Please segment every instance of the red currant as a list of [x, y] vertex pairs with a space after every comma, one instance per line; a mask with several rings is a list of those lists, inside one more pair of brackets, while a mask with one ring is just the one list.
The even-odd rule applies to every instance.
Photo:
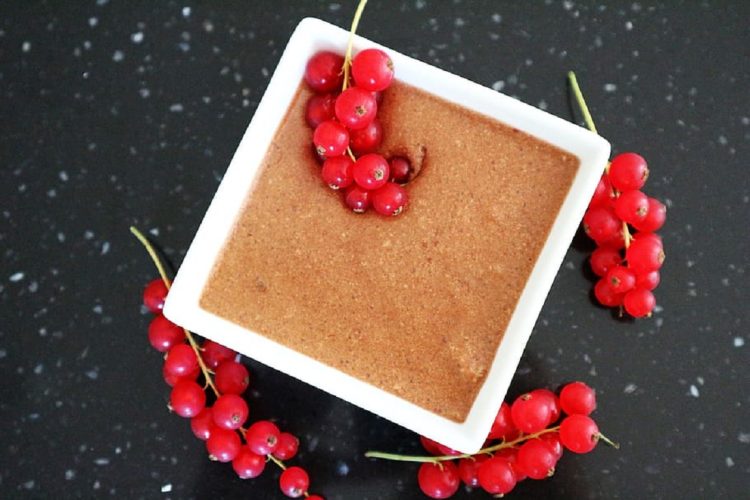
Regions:
[[657, 270], [662, 266], [665, 256], [660, 239], [652, 233], [637, 233], [626, 251], [626, 258], [629, 268], [637, 274], [640, 274]]
[[201, 356], [206, 365], [211, 369], [215, 369], [223, 362], [231, 359], [236, 356], [236, 352], [220, 344], [210, 340], [206, 340], [201, 347]]
[[605, 241], [614, 237], [621, 228], [621, 222], [616, 216], [614, 212], [611, 208], [603, 206], [590, 208], [584, 216], [584, 230], [590, 237], [596, 241]]
[[306, 82], [312, 90], [318, 93], [330, 92], [342, 86], [343, 80], [343, 75], [342, 70], [344, 59], [337, 54], [330, 52], [319, 52], [311, 57], [306, 66], [304, 77]]
[[550, 418], [549, 423], [555, 423], [560, 417], [561, 410], [559, 401], [557, 396], [553, 392], [548, 389], [541, 388], [531, 391], [531, 395], [535, 398], [541, 398], [545, 399], [550, 411]]
[[625, 294], [623, 301], [624, 308], [627, 313], [635, 318], [639, 318], [647, 316], [651, 314], [656, 304], [654, 294], [650, 291], [645, 289], [637, 288]]
[[160, 313], [163, 309], [168, 290], [162, 279], [155, 279], [148, 283], [143, 292], [143, 304], [153, 313]]
[[423, 463], [420, 467], [418, 473], [418, 483], [421, 490], [426, 496], [435, 499], [443, 499], [451, 497], [458, 490], [460, 483], [457, 466], [451, 461], [443, 461], [440, 465], [433, 463]]
[[368, 190], [374, 190], [380, 188], [388, 182], [390, 171], [388, 163], [381, 155], [372, 153], [361, 156], [355, 163], [353, 169], [353, 174], [354, 180], [359, 187]]
[[241, 479], [248, 479], [257, 477], [261, 475], [265, 467], [266, 461], [266, 457], [255, 453], [246, 447], [242, 447], [238, 454], [232, 461], [232, 467]]
[[174, 345], [168, 352], [165, 359], [164, 368], [165, 373], [178, 377], [184, 377], [196, 371], [199, 367], [198, 361], [194, 351], [189, 345], [183, 343]]
[[300, 467], [294, 466], [288, 468], [282, 472], [279, 481], [281, 491], [287, 496], [293, 498], [297, 498], [303, 496], [309, 486], [309, 477], [306, 471]]
[[550, 407], [546, 398], [533, 395], [532, 393], [527, 393], [518, 397], [511, 406], [511, 414], [514, 425], [521, 431], [528, 434], [534, 433], [542, 430], [550, 423], [551, 413]]
[[607, 247], [600, 247], [592, 252], [590, 259], [590, 265], [592, 270], [597, 276], [604, 277], [608, 271], [622, 262], [622, 258], [618, 250]]
[[350, 131], [350, 145], [353, 152], [358, 155], [361, 155], [374, 152], [381, 146], [383, 131], [379, 120], [375, 118], [364, 128]]
[[540, 435], [539, 439], [549, 445], [554, 453], [555, 459], [557, 461], [562, 457], [563, 453], [563, 447], [561, 442], [560, 437], [558, 432], [551, 432]]
[[318, 495], [308, 495], [310, 496], [306, 497], [306, 500], [325, 500], [324, 498]]
[[248, 429], [245, 436], [248, 447], [257, 454], [266, 455], [273, 453], [277, 447], [279, 442], [280, 431], [276, 425], [269, 421], [264, 420], [253, 423]]
[[401, 186], [393, 182], [389, 182], [372, 193], [372, 204], [375, 211], [382, 215], [391, 216], [399, 215], [403, 210], [408, 202], [408, 196], [405, 189]]
[[636, 275], [636, 280], [635, 287], [647, 290], [653, 290], [659, 286], [660, 280], [660, 275], [659, 271], [652, 271], [650, 272], [642, 273]]
[[503, 402], [494, 420], [488, 436], [489, 439], [500, 439], [511, 440], [517, 434], [517, 430], [512, 420], [511, 409], [509, 405], [505, 402]]
[[437, 448], [439, 452], [439, 455], [446, 456], [450, 455], [452, 456], [461, 454], [461, 452], [460, 452], [440, 443], [437, 443]]
[[190, 425], [192, 431], [197, 438], [204, 441], [208, 439], [215, 427], [212, 410], [210, 407], [205, 407], [202, 411], [191, 419]]
[[605, 240], [596, 242], [598, 246], [611, 248], [615, 250], [619, 250], [625, 248], [625, 244], [624, 235], [621, 228], [612, 238]]
[[390, 159], [390, 169], [391, 181], [401, 184], [403, 184], [409, 181], [411, 174], [411, 163], [405, 158], [397, 156]]
[[239, 453], [241, 449], [241, 441], [236, 431], [226, 429], [219, 427], [215, 427], [212, 431], [210, 436], [206, 441], [206, 446], [210, 459], [224, 463], [232, 461]]
[[597, 408], [595, 390], [583, 382], [577, 381], [566, 384], [562, 389], [559, 398], [562, 410], [569, 415], [589, 415]]
[[633, 225], [645, 219], [648, 213], [649, 203], [648, 198], [643, 192], [636, 190], [629, 190], [621, 193], [617, 199], [614, 206], [615, 214], [622, 220]]
[[337, 156], [325, 160], [321, 172], [322, 179], [330, 188], [336, 190], [348, 187], [353, 183], [352, 170], [354, 163], [348, 156]]
[[610, 289], [619, 294], [627, 292], [635, 286], [636, 278], [635, 274], [629, 269], [623, 266], [618, 265], [609, 270], [606, 277]]
[[600, 435], [598, 427], [594, 421], [590, 417], [583, 415], [571, 415], [564, 419], [561, 424], [559, 433], [562, 444], [567, 449], [575, 453], [587, 453], [593, 450], [597, 443]]
[[249, 407], [243, 398], [235, 394], [223, 394], [217, 398], [212, 408], [213, 412], [213, 419], [215, 424], [219, 427], [230, 430], [234, 430], [239, 428], [246, 422], [249, 412]]
[[639, 231], [646, 232], [653, 232], [659, 230], [665, 222], [666, 218], [666, 206], [658, 200], [654, 198], [648, 198], [648, 212], [645, 218], [634, 223], [634, 225]]
[[601, 178], [597, 186], [589, 204], [589, 208], [605, 205], [608, 206], [612, 200], [612, 188], [606, 173]]
[[459, 477], [463, 483], [470, 487], [475, 487], [479, 485], [478, 471], [481, 465], [490, 458], [486, 455], [477, 455], [472, 457], [460, 459], [458, 465], [458, 471]]
[[322, 157], [326, 158], [340, 156], [345, 153], [349, 143], [349, 134], [345, 127], [333, 120], [329, 120], [322, 123], [316, 127], [313, 136], [313, 143], [315, 144], [317, 153]]
[[370, 206], [370, 192], [361, 188], [355, 184], [348, 188], [345, 193], [345, 203], [350, 209], [356, 213], [365, 213]]
[[494, 456], [503, 458], [509, 462], [514, 472], [514, 474], [517, 483], [524, 480], [528, 477], [524, 472], [520, 470], [517, 464], [518, 452], [518, 448], [504, 448], [495, 452]]
[[280, 460], [289, 460], [296, 456], [299, 445], [299, 441], [297, 437], [287, 432], [283, 432], [279, 434], [276, 448], [273, 452], [272, 455]]
[[196, 380], [200, 373], [200, 368], [196, 367], [193, 371], [188, 374], [184, 375], [179, 375], [168, 372], [165, 365], [163, 365], [162, 370], [162, 374], [165, 381], [170, 387], [174, 387], [176, 383], [182, 380]]
[[190, 418], [194, 417], [200, 413], [205, 406], [206, 400], [206, 396], [202, 387], [193, 380], [181, 380], [176, 383], [171, 392], [170, 399], [170, 408], [181, 417]]
[[157, 350], [161, 352], [166, 352], [173, 346], [184, 341], [185, 337], [184, 330], [180, 327], [167, 319], [162, 315], [157, 315], [152, 320], [148, 328], [148, 338], [151, 345]]
[[305, 116], [307, 124], [310, 128], [314, 129], [321, 123], [335, 118], [334, 106], [336, 97], [332, 94], [325, 94], [321, 95], [312, 95], [307, 102]]
[[554, 468], [557, 461], [555, 457], [555, 453], [549, 444], [538, 439], [531, 439], [522, 444], [518, 451], [517, 467], [521, 470], [529, 477], [533, 479], [543, 479], [551, 476], [554, 472]]
[[440, 450], [440, 444], [424, 436], [420, 436], [420, 442], [423, 447], [426, 451], [432, 455], [439, 456], [443, 454]]
[[377, 49], [366, 49], [358, 53], [354, 58], [352, 62], [352, 74], [357, 85], [369, 91], [380, 91], [384, 90], [391, 84], [394, 74], [394, 66], [390, 57], [384, 51]]
[[618, 293], [610, 287], [610, 283], [606, 278], [602, 278], [595, 284], [594, 291], [595, 297], [600, 304], [606, 307], [615, 307], [622, 304], [623, 295]]
[[240, 363], [232, 360], [228, 360], [221, 363], [215, 370], [215, 384], [220, 393], [225, 394], [242, 394], [247, 388], [249, 384], [249, 373], [246, 367]]
[[637, 154], [633, 153], [623, 153], [612, 159], [609, 169], [609, 179], [613, 186], [619, 191], [637, 190], [643, 187], [648, 177], [649, 172], [647, 164], [644, 158]]
[[352, 130], [361, 129], [367, 127], [374, 119], [377, 114], [377, 105], [376, 100], [372, 93], [359, 87], [350, 87], [342, 92], [337, 98], [335, 104], [335, 111], [336, 117], [341, 124]]
[[505, 458], [494, 456], [480, 465], [478, 472], [478, 481], [481, 486], [487, 493], [495, 495], [503, 495], [508, 493], [516, 486], [516, 480], [512, 466]]

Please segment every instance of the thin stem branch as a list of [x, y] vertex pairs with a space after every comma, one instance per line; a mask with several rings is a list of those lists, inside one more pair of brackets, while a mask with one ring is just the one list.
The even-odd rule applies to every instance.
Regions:
[[583, 116], [587, 126], [594, 133], [598, 134], [596, 127], [580, 88], [575, 74], [573, 71], [569, 71], [567, 75], [570, 85]]
[[367, 2], [367, 0], [360, 0], [353, 18], [350, 30], [349, 38], [344, 60], [343, 67], [344, 74], [342, 90], [346, 90], [349, 84], [349, 78], [352, 56], [352, 51], [354, 38], [358, 25]]

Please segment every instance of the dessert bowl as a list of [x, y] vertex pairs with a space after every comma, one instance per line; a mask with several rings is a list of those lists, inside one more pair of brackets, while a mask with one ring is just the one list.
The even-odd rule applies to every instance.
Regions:
[[[532, 137], [577, 160], [577, 166], [557, 206], [548, 215], [550, 226], [533, 257], [502, 331], [497, 332], [497, 342], [466, 411], [450, 414], [436, 410], [436, 405], [420, 404], [396, 390], [387, 390], [346, 369], [346, 360], [334, 366], [274, 338], [269, 331], [255, 331], [247, 326], [254, 321], [240, 314], [227, 314], [205, 297], [206, 290], [217, 290], [211, 275], [221, 269], [222, 253], [243, 229], [238, 223], [259, 182], [264, 161], [293, 104], [297, 101], [306, 64], [311, 56], [324, 49], [344, 54], [349, 37], [349, 32], [316, 19], [304, 19], [294, 31], [248, 128], [187, 253], [166, 301], [164, 314], [174, 322], [270, 366], [456, 450], [472, 454], [481, 447], [507, 390], [543, 303], [607, 161], [611, 147], [604, 139], [580, 127], [509, 97], [359, 37], [354, 37], [354, 51], [372, 47], [384, 49], [393, 60], [399, 82], [503, 124], [508, 130]], [[237, 279], [225, 273], [226, 290], [215, 292], [219, 298], [249, 292], [254, 288], [266, 290], [266, 282], [246, 280], [239, 271]], [[354, 338], [343, 342], [340, 337], [333, 349], [352, 358], [363, 343]], [[289, 311], [273, 310], [278, 322], [292, 317], [300, 299], [289, 298]], [[425, 352], [411, 359], [416, 371], [420, 363], [429, 363], [432, 352]], [[309, 269], [291, 267], [285, 271], [289, 277], [308, 273]], [[429, 183], [436, 175], [419, 177], [414, 182]], [[410, 208], [399, 223], [409, 225]], [[395, 219], [384, 219], [372, 224], [396, 223]], [[319, 331], [311, 330], [310, 336], [325, 333], [324, 327]], [[434, 333], [448, 338], [452, 332], [443, 331]], [[488, 198], [480, 203], [491, 205], [497, 201]], [[425, 304], [439, 298], [424, 296]], [[363, 217], [347, 213], [350, 218]], [[317, 231], [311, 223], [309, 231]]]

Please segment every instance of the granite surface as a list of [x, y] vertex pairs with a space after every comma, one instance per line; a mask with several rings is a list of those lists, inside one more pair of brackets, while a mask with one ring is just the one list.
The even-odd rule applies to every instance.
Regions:
[[[279, 498], [275, 469], [252, 481], [239, 481], [229, 466], [210, 462], [185, 421], [168, 413], [159, 357], [145, 341], [148, 316], [140, 306], [141, 287], [155, 272], [127, 228], [132, 223], [146, 230], [178, 266], [264, 89], [288, 37], [301, 18], [312, 15], [346, 27], [353, 12], [352, 2], [134, 2], [92, 0], [84, 2], [3, 2], [0, 6], [0, 397], [0, 497]], [[750, 316], [745, 278], [750, 265], [750, 176], [746, 170], [750, 141], [749, 2], [427, 1], [391, 2], [371, 0], [359, 31], [369, 38], [569, 119], [564, 74], [576, 69], [599, 127], [617, 151], [638, 150], [651, 162], [648, 192], [667, 201], [670, 216], [663, 233], [667, 251], [657, 313], [651, 320], [623, 321], [591, 303], [585, 262], [590, 246], [580, 235], [571, 247], [536, 326], [509, 394], [580, 378], [597, 388], [601, 408], [595, 414], [602, 430], [623, 444], [619, 452], [602, 446], [587, 456], [564, 456], [553, 479], [521, 483], [511, 498], [746, 498], [750, 475]], [[271, 417], [303, 439], [298, 463], [310, 469], [314, 490], [331, 499], [419, 499], [415, 465], [370, 461], [361, 456], [367, 448], [419, 452], [414, 434], [249, 360], [252, 375], [251, 413], [257, 418]], [[485, 493], [460, 491], [456, 498], [489, 498]]]

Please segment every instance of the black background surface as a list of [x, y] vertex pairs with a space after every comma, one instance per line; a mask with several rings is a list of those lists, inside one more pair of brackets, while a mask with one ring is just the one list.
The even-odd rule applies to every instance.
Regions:
[[[32, 497], [279, 498], [276, 469], [253, 481], [241, 482], [227, 465], [211, 463], [184, 421], [166, 411], [167, 390], [161, 380], [159, 355], [149, 348], [145, 335], [149, 317], [140, 307], [141, 286], [155, 275], [146, 255], [126, 230], [131, 223], [146, 229], [178, 266], [295, 25], [308, 15], [348, 27], [354, 3], [269, 1], [165, 2], [92, 0], [85, 2], [2, 2], [0, 14], [0, 497]], [[534, 331], [509, 394], [514, 396], [527, 389], [581, 378], [597, 388], [600, 404], [595, 417], [604, 431], [623, 444], [619, 452], [602, 446], [587, 456], [564, 456], [553, 479], [520, 484], [513, 498], [746, 498], [750, 475], [750, 347], [746, 277], [750, 262], [749, 89], [750, 2], [553, 2], [429, 1], [391, 2], [371, 0], [359, 32], [390, 47], [569, 118], [564, 72], [576, 69], [601, 132], [617, 151], [637, 150], [651, 162], [648, 193], [666, 200], [670, 210], [663, 234], [668, 255], [657, 294], [659, 309], [652, 320], [621, 321], [589, 302], [591, 284], [584, 265], [590, 246], [579, 236], [568, 253]], [[419, 498], [415, 465], [368, 461], [361, 456], [368, 449], [420, 451], [414, 434], [256, 363], [248, 362], [253, 375], [252, 414], [272, 418], [303, 439], [298, 462], [311, 470], [312, 488], [328, 498]], [[460, 491], [456, 498], [489, 498], [485, 493]]]

